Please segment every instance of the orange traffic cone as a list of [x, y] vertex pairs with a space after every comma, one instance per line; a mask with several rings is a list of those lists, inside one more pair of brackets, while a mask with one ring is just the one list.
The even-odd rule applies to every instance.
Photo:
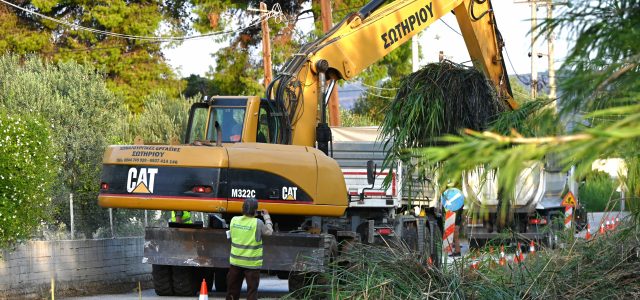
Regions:
[[471, 267], [470, 265], [471, 270], [478, 270], [479, 268], [479, 262], [477, 258], [478, 257], [474, 255], [472, 260]]
[[591, 231], [590, 224], [587, 224], [587, 230], [585, 238], [586, 236], [586, 240], [590, 240], [592, 236], [591, 235]]
[[504, 246], [501, 245], [500, 252], [499, 264], [500, 266], [504, 266], [506, 265], [506, 261], [504, 249]]
[[533, 240], [530, 241], [529, 251], [529, 255], [535, 255], [536, 249], [535, 250], [535, 245]]
[[603, 223], [601, 223], [599, 231], [599, 234], [605, 234], [605, 224]]
[[615, 221], [615, 218], [612, 217], [610, 222], [611, 224], [611, 230], [615, 230], [616, 229], [616, 225], [617, 225]]
[[208, 300], [208, 295], [207, 284], [205, 279], [204, 278], [201, 284], [201, 288], [199, 298], [199, 300]]
[[616, 217], [615, 220], [615, 226], [617, 227], [620, 223], [619, 217]]
[[516, 264], [521, 262], [520, 257], [521, 248], [521, 244], [519, 242], [515, 251], [515, 252], [513, 260], [514, 264], [515, 262]]
[[520, 263], [524, 262], [524, 257], [521, 249], [521, 245], [522, 244], [518, 243], [518, 260]]
[[605, 227], [606, 231], [610, 231], [611, 229], [611, 225], [609, 220], [606, 220], [606, 224]]

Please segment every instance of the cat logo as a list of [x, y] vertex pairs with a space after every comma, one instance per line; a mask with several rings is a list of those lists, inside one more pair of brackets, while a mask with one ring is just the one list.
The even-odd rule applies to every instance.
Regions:
[[297, 187], [283, 187], [282, 190], [282, 199], [287, 200], [296, 200], [297, 198]]
[[128, 193], [144, 193], [148, 194], [153, 193], [154, 188], [155, 176], [158, 172], [158, 168], [140, 168], [140, 172], [135, 168], [130, 168], [128, 172], [127, 183], [126, 187]]

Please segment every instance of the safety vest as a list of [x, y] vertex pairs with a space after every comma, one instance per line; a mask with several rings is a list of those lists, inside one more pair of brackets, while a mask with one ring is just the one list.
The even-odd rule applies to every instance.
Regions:
[[[183, 211], [182, 219], [182, 223], [187, 224], [192, 224], [192, 222], [190, 212], [186, 211]], [[170, 222], [176, 222], [176, 216], [175, 211], [172, 211], [171, 213], [171, 217]]]
[[258, 221], [255, 217], [238, 216], [232, 218], [230, 225], [231, 248], [230, 259], [230, 264], [241, 267], [256, 269], [262, 267], [263, 257], [263, 250], [262, 241], [256, 241], [256, 234]]

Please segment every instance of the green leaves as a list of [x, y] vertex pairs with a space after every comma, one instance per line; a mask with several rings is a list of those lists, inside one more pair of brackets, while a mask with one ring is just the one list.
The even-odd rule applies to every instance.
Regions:
[[33, 232], [42, 222], [51, 218], [51, 200], [50, 189], [54, 183], [56, 177], [57, 165], [54, 159], [55, 149], [51, 143], [49, 125], [40, 118], [36, 116], [25, 114], [9, 114], [7, 110], [0, 106], [0, 224], [0, 249], [8, 247], [19, 241], [29, 238]]

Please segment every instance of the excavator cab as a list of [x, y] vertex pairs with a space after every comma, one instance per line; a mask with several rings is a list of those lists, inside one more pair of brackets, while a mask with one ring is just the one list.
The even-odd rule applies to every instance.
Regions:
[[200, 144], [245, 143], [277, 143], [278, 137], [279, 119], [274, 117], [273, 107], [267, 100], [256, 97], [211, 97], [202, 102], [193, 104], [190, 111], [185, 144]]

